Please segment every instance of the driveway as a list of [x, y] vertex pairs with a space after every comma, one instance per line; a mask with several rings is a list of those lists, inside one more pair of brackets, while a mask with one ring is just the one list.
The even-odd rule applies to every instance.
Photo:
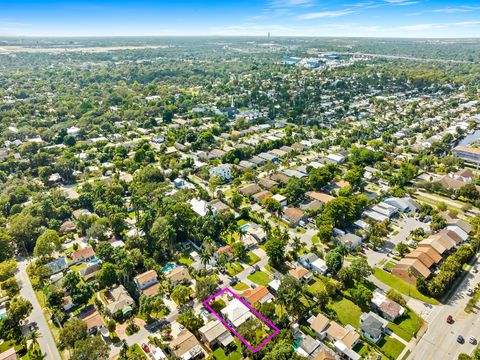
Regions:
[[33, 309], [28, 319], [27, 325], [24, 330], [25, 336], [28, 332], [28, 323], [36, 322], [39, 332], [42, 335], [37, 339], [42, 352], [46, 355], [46, 359], [51, 360], [61, 360], [61, 357], [56, 347], [56, 345], [47, 322], [43, 314], [42, 309], [36, 297], [29, 279], [27, 275], [26, 270], [28, 263], [27, 259], [17, 259], [18, 266], [18, 270], [15, 276], [20, 288], [20, 295], [31, 302]]

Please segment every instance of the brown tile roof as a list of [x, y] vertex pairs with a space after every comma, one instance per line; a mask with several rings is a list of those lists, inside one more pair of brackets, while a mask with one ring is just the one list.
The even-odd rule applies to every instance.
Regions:
[[323, 315], [324, 314], [319, 313], [315, 318], [310, 325], [311, 328], [318, 333], [322, 333], [328, 325], [330, 321], [328, 318]]
[[171, 341], [170, 346], [172, 350], [176, 357], [181, 358], [185, 354], [194, 348], [198, 346], [198, 347], [202, 346], [191, 332], [187, 330], [183, 330], [183, 331], [179, 333], [177, 337]]
[[87, 327], [88, 329], [96, 327], [98, 328], [104, 326], [104, 324], [102, 318], [100, 314], [96, 309], [94, 312], [83, 318], [83, 320], [87, 325]]
[[480, 155], [480, 148], [476, 148], [468, 146], [458, 146], [453, 149], [453, 150], [458, 151], [460, 151], [477, 155]]
[[253, 183], [244, 186], [239, 189], [239, 192], [244, 195], [246, 196], [250, 196], [261, 191], [261, 189], [258, 184]]
[[134, 278], [134, 279], [141, 284], [147, 283], [148, 282], [153, 279], [157, 279], [158, 277], [158, 276], [155, 270], [150, 270], [138, 275]]
[[287, 184], [289, 180], [289, 177], [281, 173], [279, 173], [272, 175], [270, 178], [275, 181], [278, 182], [285, 184]]
[[395, 319], [399, 314], [401, 311], [402, 307], [397, 303], [396, 302], [389, 299], [385, 299], [380, 306], [380, 310], [384, 313], [388, 314], [391, 318]]
[[404, 258], [400, 260], [400, 262], [393, 268], [398, 267], [405, 267], [408, 272], [408, 268], [412, 269], [413, 275], [416, 276], [421, 275], [425, 278], [428, 278], [431, 274], [430, 270], [419, 260], [417, 259]]
[[435, 240], [444, 247], [448, 250], [452, 249], [455, 245], [451, 242], [446, 235], [437, 233], [438, 234], [431, 235], [426, 239], [428, 240], [430, 238]]
[[417, 248], [419, 247], [423, 247], [428, 246], [426, 247], [431, 247], [436, 250], [439, 254], [443, 255], [447, 249], [447, 248], [440, 243], [439, 244], [438, 239], [430, 237], [426, 239], [425, 239], [418, 243]]
[[450, 238], [458, 245], [461, 243], [462, 243], [462, 239], [453, 231], [445, 229], [440, 231], [439, 230], [438, 234], [442, 234], [446, 235]]
[[295, 269], [291, 269], [289, 270], [289, 274], [296, 279], [299, 280], [301, 279], [309, 273], [310, 271], [300, 265], [298, 265]]
[[241, 296], [246, 300], [252, 305], [256, 303], [266, 296], [270, 294], [267, 288], [263, 286], [259, 286], [254, 289], [244, 291]]
[[327, 351], [323, 349], [315, 355], [313, 359], [314, 360], [336, 360], [336, 358], [331, 354]]
[[455, 225], [459, 227], [464, 231], [467, 233], [471, 233], [472, 229], [472, 225], [460, 219], [454, 219], [456, 220], [448, 221], [447, 220], [448, 225]]
[[284, 214], [293, 221], [296, 222], [300, 221], [304, 216], [304, 211], [298, 208], [285, 208], [284, 210]]
[[257, 202], [261, 202], [262, 201], [266, 198], [273, 195], [272, 194], [270, 191], [266, 190], [265, 191], [261, 191], [257, 193], [256, 193], [252, 196]]
[[433, 248], [429, 246], [426, 246], [422, 247], [416, 247], [418, 248], [414, 251], [418, 251], [426, 253], [436, 264], [440, 263], [442, 260], [442, 256]]
[[267, 178], [263, 178], [258, 181], [259, 186], [260, 186], [265, 189], [269, 190], [273, 187], [279, 184], [275, 181]]
[[405, 256], [407, 258], [417, 259], [421, 261], [426, 267], [430, 269], [435, 262], [428, 254], [422, 251], [416, 250], [415, 250]]
[[184, 280], [190, 280], [191, 278], [187, 268], [183, 266], [178, 266], [166, 274], [165, 277], [169, 280], [173, 282], [176, 282]]
[[319, 201], [323, 203], [327, 203], [333, 200], [334, 198], [333, 196], [320, 192], [310, 191], [305, 193], [305, 195], [311, 199]]
[[90, 246], [88, 246], [84, 248], [78, 250], [72, 254], [72, 259], [75, 261], [81, 260], [87, 258], [89, 258], [96, 255], [92, 247]]

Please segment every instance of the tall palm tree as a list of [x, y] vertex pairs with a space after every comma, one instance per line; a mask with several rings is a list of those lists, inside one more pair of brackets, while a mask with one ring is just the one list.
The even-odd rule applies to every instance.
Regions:
[[205, 268], [208, 263], [209, 263], [212, 258], [212, 254], [210, 252], [206, 250], [202, 250], [199, 255], [201, 263]]

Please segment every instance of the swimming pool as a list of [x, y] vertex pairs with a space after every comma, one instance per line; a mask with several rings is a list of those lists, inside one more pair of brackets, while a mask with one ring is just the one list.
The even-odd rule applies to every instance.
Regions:
[[0, 319], [6, 318], [7, 317], [7, 313], [5, 310], [4, 312], [0, 312]]
[[301, 338], [297, 338], [294, 340], [294, 344], [293, 342], [292, 346], [296, 352], [298, 350], [299, 346], [302, 341], [302, 339]]
[[169, 263], [171, 264], [168, 264], [162, 268], [162, 272], [165, 273], [166, 273], [175, 268], [176, 266], [177, 265], [173, 263]]
[[243, 232], [247, 230], [250, 226], [250, 224], [248, 223], [246, 224], [245, 224], [239, 227], [239, 230]]
[[91, 261], [90, 259], [90, 264], [101, 264], [101, 260], [100, 259], [95, 257], [95, 259], [94, 257]]

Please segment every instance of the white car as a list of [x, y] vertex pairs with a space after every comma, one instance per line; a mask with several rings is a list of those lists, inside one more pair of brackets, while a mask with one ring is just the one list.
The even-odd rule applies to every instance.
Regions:
[[472, 296], [474, 292], [473, 289], [469, 288], [468, 288], [466, 292], [468, 296]]
[[470, 336], [468, 341], [470, 342], [468, 343], [475, 345], [477, 342], [476, 338], [472, 336]]

